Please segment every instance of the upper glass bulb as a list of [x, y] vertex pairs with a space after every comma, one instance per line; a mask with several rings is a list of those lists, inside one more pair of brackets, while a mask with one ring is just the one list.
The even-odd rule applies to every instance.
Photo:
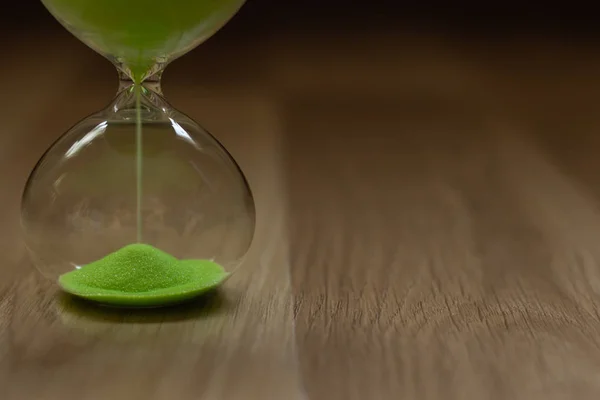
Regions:
[[[170, 107], [161, 95], [159, 88], [147, 83], [142, 86], [125, 84], [116, 98], [106, 109], [83, 120], [64, 135], [47, 151], [33, 171], [26, 186], [22, 203], [22, 219], [26, 243], [39, 270], [54, 282], [60, 275], [88, 264], [132, 243], [149, 244], [178, 258], [210, 260], [219, 264], [228, 272], [233, 272], [249, 248], [254, 233], [255, 215], [253, 198], [245, 178], [233, 159], [217, 140], [188, 117]], [[138, 141], [139, 128], [143, 129], [142, 142]]]
[[228, 22], [246, 0], [77, 0], [41, 0], [48, 9], [63, 26], [90, 47], [109, 59], [136, 82], [140, 82], [163, 68], [168, 63], [189, 51], [207, 39]]

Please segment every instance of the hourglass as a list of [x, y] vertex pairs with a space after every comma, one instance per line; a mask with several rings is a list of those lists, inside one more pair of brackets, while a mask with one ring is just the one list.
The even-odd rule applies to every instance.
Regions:
[[160, 306], [189, 299], [217, 287], [237, 269], [249, 248], [254, 233], [255, 215], [253, 198], [244, 175], [232, 157], [214, 137], [187, 116], [171, 107], [163, 97], [160, 84], [161, 74], [169, 63], [209, 38], [237, 12], [245, 0], [42, 0], [46, 7], [65, 28], [90, 47], [110, 60], [118, 69], [120, 85], [117, 95], [107, 108], [84, 119], [56, 141], [42, 157], [29, 177], [22, 199], [22, 222], [26, 245], [38, 270], [71, 294], [104, 304], [120, 306]]

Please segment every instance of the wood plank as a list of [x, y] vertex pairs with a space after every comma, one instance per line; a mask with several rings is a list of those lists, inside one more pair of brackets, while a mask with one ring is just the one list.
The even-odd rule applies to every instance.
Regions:
[[[109, 98], [115, 86], [111, 71], [89, 53], [65, 43], [47, 48], [65, 48], [64, 58], [82, 60], [73, 65], [59, 58], [48, 66], [56, 81], [36, 80], [42, 94], [33, 99], [31, 120], [22, 104], [35, 93], [34, 87], [21, 91], [19, 84], [34, 72], [34, 64], [9, 61], [1, 65], [3, 76], [12, 76], [9, 91], [18, 101], [1, 111], [14, 136], [1, 138], [3, 189], [0, 193], [6, 270], [0, 285], [0, 398], [109, 398], [344, 399], [598, 399], [600, 388], [595, 372], [600, 366], [600, 270], [597, 243], [600, 236], [596, 105], [598, 59], [591, 46], [524, 40], [501, 43], [466, 42], [391, 35], [355, 38], [287, 37], [261, 43], [248, 41], [242, 54], [218, 45], [197, 59], [189, 58], [170, 77], [165, 91], [173, 103], [214, 132], [244, 168], [256, 195], [259, 216], [257, 237], [247, 263], [219, 295], [179, 309], [126, 313], [98, 309], [65, 299], [28, 269], [18, 238], [18, 190], [37, 156], [58, 133]], [[187, 81], [184, 75], [195, 71], [196, 61], [207, 78], [205, 85], [200, 74]], [[242, 75], [235, 54], [245, 55]], [[230, 50], [228, 68], [218, 67]], [[65, 108], [67, 99], [80, 99]]]
[[358, 104], [351, 98], [323, 92], [318, 96], [295, 97], [287, 104], [288, 157], [291, 227], [292, 286], [298, 307], [296, 327], [299, 359], [308, 395], [313, 399], [403, 398], [408, 399], [596, 399], [600, 391], [596, 373], [600, 360], [597, 280], [600, 276], [596, 247], [600, 226], [597, 222], [598, 204], [553, 166], [548, 155], [528, 136], [503, 120], [497, 120], [484, 104], [459, 91], [449, 95], [443, 92], [411, 101], [411, 97], [364, 96]]

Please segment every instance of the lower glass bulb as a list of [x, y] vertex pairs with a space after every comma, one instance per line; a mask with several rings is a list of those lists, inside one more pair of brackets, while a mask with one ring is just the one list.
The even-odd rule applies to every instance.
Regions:
[[218, 264], [228, 273], [233, 272], [241, 263], [251, 243], [255, 226], [254, 201], [245, 177], [234, 160], [218, 141], [191, 119], [170, 107], [157, 90], [144, 86], [131, 85], [123, 88], [108, 108], [87, 118], [76, 125], [51, 146], [38, 163], [29, 177], [22, 199], [22, 223], [26, 244], [36, 266], [43, 275], [54, 281], [70, 271], [77, 270], [135, 242], [149, 245], [182, 260], [208, 260]]

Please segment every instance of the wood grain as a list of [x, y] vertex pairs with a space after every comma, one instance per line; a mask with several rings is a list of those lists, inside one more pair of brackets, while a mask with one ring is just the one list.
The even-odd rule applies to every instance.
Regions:
[[[110, 67], [74, 42], [61, 37], [44, 53], [28, 52], [6, 59], [0, 72], [12, 101], [0, 110], [6, 132], [0, 138], [2, 278], [0, 282], [0, 398], [5, 399], [397, 399], [597, 399], [600, 395], [600, 250], [600, 224], [597, 98], [600, 60], [591, 45], [572, 46], [536, 39], [491, 44], [389, 35], [357, 38], [285, 37], [244, 47], [246, 76], [233, 67], [218, 68], [227, 52], [213, 47], [195, 58], [182, 59], [166, 77], [165, 92], [177, 107], [204, 123], [238, 159], [255, 192], [258, 209], [257, 237], [246, 265], [218, 295], [178, 309], [126, 313], [99, 309], [66, 298], [32, 271], [19, 238], [18, 213], [20, 191], [31, 166], [51, 141], [81, 116], [102, 106], [114, 89]], [[44, 75], [39, 75], [30, 54], [46, 59]]]
[[[593, 74], [580, 75], [587, 67], [583, 49], [573, 63], [543, 64], [543, 60], [565, 59], [569, 51], [553, 56], [558, 47], [549, 47], [547, 53], [532, 44], [510, 46], [492, 56], [481, 48], [428, 46], [411, 52], [367, 40], [351, 46], [358, 51], [318, 52], [324, 57], [313, 63], [300, 63], [301, 55], [283, 55], [278, 71], [290, 96], [285, 108], [291, 228], [292, 285], [297, 307], [296, 335], [301, 370], [309, 398], [338, 399], [395, 398], [418, 399], [594, 399], [600, 392], [596, 371], [600, 365], [598, 295], [600, 221], [596, 189], [592, 185], [600, 164], [595, 156], [598, 118], [591, 110], [598, 84]], [[518, 69], [492, 65], [490, 59], [502, 60], [518, 64]], [[350, 71], [357, 84], [334, 71]], [[547, 67], [542, 73], [527, 63], [532, 61]], [[561, 100], [552, 94], [559, 81]], [[578, 181], [584, 173], [588, 182]]]

